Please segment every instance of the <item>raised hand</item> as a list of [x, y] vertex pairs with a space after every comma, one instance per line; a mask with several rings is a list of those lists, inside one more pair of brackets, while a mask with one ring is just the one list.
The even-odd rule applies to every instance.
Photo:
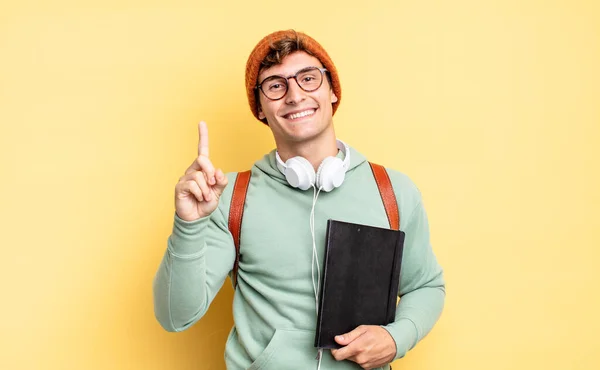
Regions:
[[229, 180], [220, 169], [215, 169], [209, 158], [208, 129], [206, 123], [202, 121], [198, 126], [199, 135], [198, 152], [198, 156], [180, 179], [175, 188], [175, 202], [176, 212], [179, 217], [186, 221], [193, 221], [209, 215], [217, 208], [219, 199]]

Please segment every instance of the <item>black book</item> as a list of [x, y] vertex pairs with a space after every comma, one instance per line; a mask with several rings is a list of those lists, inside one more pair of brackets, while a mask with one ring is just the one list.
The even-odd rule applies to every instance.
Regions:
[[334, 337], [348, 332], [361, 325], [386, 325], [394, 321], [395, 316], [402, 255], [405, 233], [401, 231], [333, 220], [328, 220], [326, 242], [323, 280], [320, 293], [318, 317], [315, 340], [315, 348], [342, 348], [335, 341]]

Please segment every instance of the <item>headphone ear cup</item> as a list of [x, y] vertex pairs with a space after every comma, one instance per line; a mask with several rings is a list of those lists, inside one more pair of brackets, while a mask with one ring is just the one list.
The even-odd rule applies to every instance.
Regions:
[[305, 158], [301, 157], [294, 157], [289, 159], [286, 163], [286, 168], [285, 175], [286, 179], [291, 186], [298, 188], [302, 190], [306, 190], [315, 184], [315, 180], [316, 176], [315, 172], [311, 164]]
[[327, 157], [321, 164], [318, 169], [316, 176], [316, 184], [318, 188], [324, 191], [329, 192], [338, 187], [342, 184], [345, 178], [345, 173], [344, 164], [342, 160], [336, 157]]

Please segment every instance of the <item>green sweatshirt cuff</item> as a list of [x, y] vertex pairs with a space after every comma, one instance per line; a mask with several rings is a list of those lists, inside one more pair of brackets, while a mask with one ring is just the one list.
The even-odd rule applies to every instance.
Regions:
[[205, 243], [204, 232], [210, 221], [210, 215], [193, 221], [186, 221], [182, 219], [175, 213], [174, 218], [174, 224], [172, 233], [169, 239], [169, 249], [174, 256], [185, 258], [192, 258], [202, 253], [204, 249]]
[[411, 319], [402, 318], [401, 319], [383, 327], [388, 331], [394, 340], [396, 345], [396, 355], [394, 360], [404, 357], [408, 351], [414, 347], [417, 343], [418, 333], [416, 326]]

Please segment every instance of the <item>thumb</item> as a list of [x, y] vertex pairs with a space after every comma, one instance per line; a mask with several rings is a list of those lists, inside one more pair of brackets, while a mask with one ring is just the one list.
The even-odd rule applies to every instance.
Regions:
[[220, 196], [228, 183], [228, 178], [224, 174], [221, 169], [217, 169], [215, 172], [215, 176], [216, 184], [212, 186], [216, 194]]
[[335, 339], [337, 343], [344, 346], [347, 345], [353, 341], [365, 332], [367, 332], [365, 328], [361, 326], [360, 326], [355, 329], [347, 333], [340, 335], [336, 336]]

